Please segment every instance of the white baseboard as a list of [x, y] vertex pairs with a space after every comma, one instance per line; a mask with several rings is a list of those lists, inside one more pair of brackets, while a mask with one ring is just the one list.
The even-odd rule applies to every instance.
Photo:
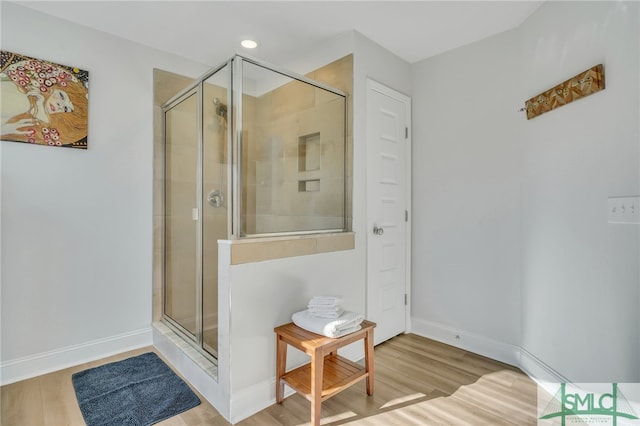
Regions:
[[539, 384], [544, 386], [544, 382], [559, 383], [571, 383], [568, 379], [546, 364], [525, 349], [520, 347], [520, 363], [519, 368], [523, 370], [526, 374]]
[[571, 383], [569, 380], [522, 347], [503, 343], [477, 334], [428, 321], [412, 318], [413, 333], [488, 357], [518, 367], [533, 380], [544, 387], [545, 382], [556, 383]]
[[6, 361], [0, 363], [0, 384], [4, 385], [56, 371], [124, 352], [152, 345], [152, 330], [150, 326], [146, 328], [113, 336], [38, 354]]
[[420, 319], [414, 317], [412, 320], [412, 333], [444, 343], [512, 365], [520, 367], [520, 347], [513, 345], [501, 342], [467, 331]]

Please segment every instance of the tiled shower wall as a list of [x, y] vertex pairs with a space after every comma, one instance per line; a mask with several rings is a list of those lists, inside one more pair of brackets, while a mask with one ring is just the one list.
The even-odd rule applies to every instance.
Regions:
[[[243, 220], [245, 234], [332, 229], [342, 229], [344, 209], [344, 166], [348, 164], [349, 184], [351, 174], [349, 158], [345, 158], [344, 122], [345, 118], [342, 98], [324, 90], [297, 81], [293, 81], [257, 97], [244, 96], [243, 166], [246, 174], [243, 183], [243, 202], [245, 206]], [[339, 89], [348, 94], [352, 93], [352, 56], [348, 55], [307, 75], [308, 77]], [[347, 153], [351, 152], [351, 126], [348, 126]]]

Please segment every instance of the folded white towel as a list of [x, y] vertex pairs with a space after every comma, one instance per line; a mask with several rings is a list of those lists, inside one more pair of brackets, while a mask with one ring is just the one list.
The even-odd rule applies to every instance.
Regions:
[[323, 318], [339, 318], [345, 311], [339, 306], [325, 305], [321, 305], [317, 306], [309, 305], [308, 310], [312, 316]]
[[292, 315], [292, 320], [296, 325], [300, 327], [318, 334], [324, 335], [328, 337], [335, 338], [351, 333], [360, 329], [360, 325], [364, 318], [362, 314], [346, 311], [339, 317], [335, 319], [314, 317], [307, 309], [303, 311], [297, 312]]
[[334, 338], [336, 338], [344, 336], [360, 330], [362, 328], [361, 325], [356, 325], [356, 326], [346, 329], [341, 330]]
[[342, 304], [343, 300], [341, 296], [315, 296], [310, 299], [309, 304], [311, 306], [318, 306], [329, 305], [338, 306]]
[[309, 309], [309, 311], [310, 315], [314, 317], [325, 318], [331, 318], [336, 319], [340, 317], [344, 312], [344, 310], [340, 309], [336, 311], [323, 311], [325, 310], [316, 311], [312, 309]]
[[339, 312], [343, 310], [342, 307], [338, 306], [331, 306], [327, 305], [325, 306], [310, 306], [308, 307], [311, 312]]

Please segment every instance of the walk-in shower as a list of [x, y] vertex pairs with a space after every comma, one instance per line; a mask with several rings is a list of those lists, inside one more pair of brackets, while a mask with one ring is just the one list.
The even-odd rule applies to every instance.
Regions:
[[214, 361], [218, 354], [218, 241], [347, 231], [346, 126], [347, 96], [342, 92], [321, 83], [242, 56], [238, 55], [207, 73], [162, 105], [163, 151], [163, 209], [162, 256], [163, 260], [162, 319], [208, 358]]

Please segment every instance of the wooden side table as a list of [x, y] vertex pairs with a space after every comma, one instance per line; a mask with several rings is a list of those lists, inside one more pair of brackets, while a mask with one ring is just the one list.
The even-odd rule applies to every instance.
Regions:
[[[276, 338], [276, 402], [280, 404], [283, 400], [285, 383], [302, 395], [311, 402], [311, 423], [315, 426], [320, 425], [321, 411], [321, 402], [365, 378], [367, 395], [373, 395], [374, 368], [373, 331], [376, 324], [366, 320], [361, 323], [361, 330], [339, 338], [331, 338], [311, 332], [297, 326], [293, 322], [275, 328]], [[364, 367], [338, 355], [338, 349], [364, 338], [365, 360]], [[287, 345], [291, 345], [312, 357], [310, 363], [286, 372]]]

